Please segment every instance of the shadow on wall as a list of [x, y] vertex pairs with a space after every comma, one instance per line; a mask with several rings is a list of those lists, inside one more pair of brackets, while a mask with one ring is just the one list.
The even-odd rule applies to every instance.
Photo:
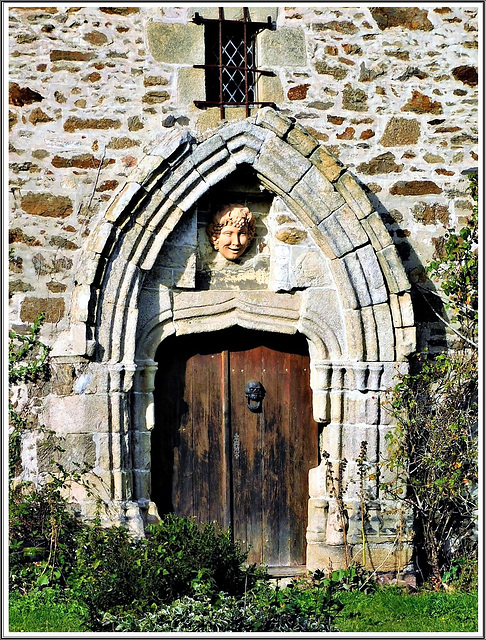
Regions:
[[[427, 275], [426, 268], [410, 243], [407, 239], [406, 230], [400, 225], [401, 219], [400, 212], [388, 210], [378, 197], [356, 175], [352, 174], [357, 183], [364, 190], [372, 205], [381, 218], [391, 237], [401, 259], [411, 285], [411, 296], [417, 333], [417, 353], [427, 348], [431, 351], [441, 351], [447, 347], [445, 325], [440, 318], [445, 317], [445, 311], [434, 282]], [[440, 246], [435, 250], [440, 252]]]

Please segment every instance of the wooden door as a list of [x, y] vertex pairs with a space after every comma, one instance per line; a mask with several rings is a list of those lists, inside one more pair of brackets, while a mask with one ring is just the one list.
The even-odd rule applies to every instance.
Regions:
[[[306, 341], [302, 336], [286, 336], [233, 329], [211, 334], [194, 335], [165, 341], [162, 346], [156, 383], [156, 423], [152, 443], [152, 497], [161, 513], [173, 511], [182, 516], [195, 516], [201, 521], [217, 521], [225, 527], [231, 526], [235, 537], [250, 549], [249, 562], [265, 563], [269, 566], [289, 566], [305, 564], [305, 533], [307, 524], [308, 470], [317, 465], [317, 425], [312, 418], [309, 363]], [[247, 406], [245, 391], [248, 380], [259, 380], [266, 392], [260, 413], [253, 413]]]

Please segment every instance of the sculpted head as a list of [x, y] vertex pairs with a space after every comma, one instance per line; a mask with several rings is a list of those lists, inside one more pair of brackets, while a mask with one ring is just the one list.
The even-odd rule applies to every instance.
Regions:
[[252, 214], [248, 208], [242, 205], [234, 204], [229, 204], [220, 209], [214, 216], [211, 223], [208, 225], [207, 230], [212, 246], [228, 260], [235, 260], [241, 256], [249, 245], [255, 234], [255, 220]]

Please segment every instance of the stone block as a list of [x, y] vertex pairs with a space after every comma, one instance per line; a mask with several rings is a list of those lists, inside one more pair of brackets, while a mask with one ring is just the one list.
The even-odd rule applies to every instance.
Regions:
[[328, 572], [330, 566], [335, 567], [345, 567], [346, 563], [344, 551], [344, 547], [338, 546], [332, 546], [320, 541], [316, 542], [308, 537], [306, 569], [309, 571], [313, 572], [319, 569], [325, 572]]
[[[376, 545], [374, 544], [366, 544], [366, 569], [373, 571], [378, 570], [384, 573], [391, 572], [396, 573], [403, 570], [409, 566], [412, 560], [413, 554], [413, 548], [411, 544], [404, 544], [399, 550], [391, 544]], [[353, 556], [360, 557], [361, 551], [361, 546], [357, 545], [353, 547]]]
[[298, 203], [309, 218], [309, 224], [319, 225], [322, 221], [334, 211], [344, 204], [344, 200], [334, 189], [331, 183], [315, 167], [311, 167], [300, 179], [290, 193], [290, 197]]
[[387, 125], [379, 144], [384, 147], [400, 146], [415, 145], [418, 141], [420, 137], [420, 124], [417, 120], [408, 118], [392, 117]]
[[[159, 179], [161, 166], [164, 164], [164, 158], [157, 155], [145, 155], [139, 162], [134, 170], [129, 174], [130, 182], [125, 186], [127, 186], [131, 183], [137, 183], [142, 186], [148, 191], [155, 183]], [[133, 194], [137, 193], [135, 190]]]
[[104, 252], [105, 247], [110, 239], [113, 241], [116, 235], [116, 229], [112, 223], [103, 221], [96, 228], [94, 232], [89, 237], [87, 245], [88, 251], [92, 251], [93, 253], [100, 254]]
[[358, 309], [360, 305], [357, 293], [355, 289], [354, 284], [350, 276], [344, 259], [335, 259], [330, 261], [330, 267], [336, 288], [339, 291], [341, 303], [345, 309]]
[[347, 351], [345, 355], [351, 360], [361, 361], [365, 358], [364, 335], [364, 329], [360, 310], [348, 309], [344, 310], [343, 316], [344, 320], [346, 335], [346, 341]]
[[396, 360], [404, 360], [416, 350], [416, 328], [414, 327], [396, 328]]
[[71, 319], [77, 322], [85, 322], [88, 318], [88, 310], [91, 297], [91, 288], [89, 284], [84, 284], [74, 287], [72, 295], [71, 308]]
[[327, 451], [331, 460], [340, 460], [343, 454], [343, 443], [342, 430], [343, 428], [341, 424], [332, 424], [332, 423], [325, 426], [322, 432], [321, 447], [322, 451]]
[[128, 182], [123, 187], [118, 194], [117, 194], [105, 213], [105, 220], [109, 222], [117, 222], [122, 214], [126, 213], [130, 208], [144, 196], [146, 192], [142, 188], [140, 184], [136, 182]]
[[[204, 184], [208, 187], [216, 185], [237, 170], [237, 162], [243, 161], [241, 157], [236, 160], [233, 155], [228, 157], [226, 150], [223, 150], [201, 165], [198, 169], [204, 177]], [[183, 206], [187, 207], [189, 202], [187, 198]], [[191, 202], [196, 202], [196, 201], [191, 198]]]
[[188, 130], [184, 129], [168, 128], [163, 128], [154, 140], [144, 148], [144, 152], [150, 155], [156, 155], [168, 161], [169, 168], [173, 159], [176, 158], [180, 159], [190, 148], [192, 143], [194, 143], [194, 139], [191, 135]]
[[288, 132], [286, 139], [289, 144], [306, 157], [310, 156], [316, 149], [319, 145], [318, 140], [309, 134], [304, 128], [297, 124]]
[[[260, 156], [255, 160], [254, 167], [258, 173], [263, 175], [267, 181], [276, 186], [285, 193], [290, 192], [292, 188], [300, 179], [311, 166], [309, 161], [287, 144], [276, 137], [267, 138], [262, 146]], [[292, 166], [292, 172], [287, 171], [289, 166]]]
[[315, 541], [315, 535], [320, 533], [325, 534], [327, 517], [328, 504], [328, 500], [320, 498], [310, 498], [308, 504], [308, 531], [312, 532]]
[[191, 23], [185, 24], [152, 22], [148, 22], [147, 27], [147, 31], [148, 45], [150, 53], [157, 62], [168, 64], [185, 64], [189, 65], [204, 64], [204, 53], [205, 49], [204, 40], [204, 27]]
[[218, 134], [226, 143], [229, 150], [233, 152], [243, 145], [248, 145], [258, 151], [262, 143], [268, 135], [267, 131], [250, 123], [248, 120], [228, 124], [218, 130]]
[[330, 397], [328, 391], [324, 391], [314, 390], [313, 393], [312, 400], [313, 416], [315, 421], [319, 423], [324, 423], [330, 421]]
[[364, 332], [364, 340], [366, 361], [371, 362], [375, 362], [379, 360], [379, 356], [378, 337], [376, 327], [376, 323], [373, 311], [373, 307], [369, 306], [361, 309], [361, 315]]
[[410, 284], [396, 249], [394, 245], [391, 245], [377, 252], [378, 260], [381, 266], [390, 293], [394, 293], [399, 294], [410, 290]]
[[328, 216], [318, 225], [319, 231], [324, 234], [331, 249], [332, 249], [334, 256], [340, 258], [354, 249], [353, 245], [350, 239], [334, 214]]
[[258, 84], [257, 82], [259, 100], [263, 102], [270, 102], [278, 105], [284, 101], [284, 93], [281, 80], [278, 74], [272, 76], [262, 75], [258, 79]]
[[48, 439], [42, 445], [37, 447], [37, 456], [38, 470], [42, 472], [55, 471], [55, 463], [60, 464], [67, 473], [78, 473], [84, 468], [93, 469], [95, 466], [95, 445], [91, 434], [75, 434], [65, 433], [61, 436], [50, 435]]
[[377, 304], [373, 306], [373, 313], [375, 317], [376, 329], [376, 333], [378, 337], [378, 358], [383, 362], [390, 362], [395, 360], [395, 332], [393, 329], [392, 321], [390, 311], [388, 304]]
[[388, 294], [381, 269], [375, 253], [369, 244], [358, 249], [356, 253], [361, 265], [363, 273], [367, 275], [367, 284], [371, 299], [374, 304], [378, 304], [388, 300]]
[[399, 295], [395, 294], [390, 294], [390, 305], [392, 313], [393, 323], [394, 327], [413, 326], [414, 322], [413, 311], [410, 294], [408, 293], [404, 293]]
[[259, 35], [257, 42], [259, 66], [262, 68], [269, 67], [296, 67], [305, 66], [307, 62], [305, 34], [303, 29], [299, 28], [293, 28], [281, 27], [275, 31], [265, 30]]
[[205, 69], [196, 69], [192, 67], [182, 67], [178, 69], [177, 82], [177, 97], [178, 103], [190, 106], [195, 109], [194, 101], [203, 101], [206, 99], [205, 84]]
[[336, 188], [346, 201], [359, 219], [363, 218], [369, 215], [373, 210], [371, 203], [363, 189], [359, 185], [354, 177], [346, 170], [339, 178], [336, 183]]
[[371, 305], [373, 303], [368, 285], [368, 273], [363, 271], [363, 266], [361, 262], [360, 257], [357, 252], [346, 254], [342, 259], [349, 277], [350, 283], [355, 292], [355, 294], [359, 303], [359, 306], [364, 307]]
[[331, 182], [336, 181], [344, 170], [344, 167], [334, 155], [324, 147], [320, 146], [315, 152], [310, 155], [310, 160], [325, 177], [325, 178]]
[[312, 328], [313, 334], [318, 336], [323, 342], [330, 353], [330, 357], [338, 357], [342, 352], [344, 348], [344, 329], [341, 310], [337, 293], [331, 289], [310, 288], [302, 293], [301, 322], [309, 323]]
[[362, 228], [367, 234], [374, 249], [377, 251], [391, 245], [393, 241], [380, 216], [375, 210], [370, 215], [361, 220]]
[[[109, 415], [108, 406], [108, 395], [93, 395], [48, 396], [45, 406], [42, 411], [42, 420], [54, 431], [59, 435], [66, 433], [87, 433], [106, 432], [108, 428]], [[66, 422], [66, 416], [71, 418]]]
[[292, 127], [293, 125], [291, 120], [270, 107], [264, 107], [258, 111], [256, 118], [256, 124], [270, 130], [271, 131], [281, 138], [284, 138], [287, 133]]
[[25, 323], [34, 323], [42, 312], [44, 315], [44, 322], [57, 324], [64, 316], [66, 307], [65, 301], [63, 297], [55, 298], [47, 298], [27, 297], [21, 302], [20, 316], [20, 320]]
[[319, 251], [312, 249], [307, 249], [300, 251], [293, 251], [291, 255], [290, 278], [292, 287], [302, 288], [327, 286], [331, 285], [331, 277], [328, 264]]

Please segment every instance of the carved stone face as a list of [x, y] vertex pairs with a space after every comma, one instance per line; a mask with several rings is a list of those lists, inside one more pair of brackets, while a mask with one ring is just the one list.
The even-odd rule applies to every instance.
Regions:
[[214, 249], [218, 251], [228, 260], [235, 260], [241, 256], [249, 245], [255, 234], [255, 221], [253, 215], [247, 207], [232, 204], [224, 207], [216, 213], [212, 221], [208, 226], [207, 231]]
[[218, 251], [228, 260], [234, 260], [241, 256], [248, 244], [248, 229], [246, 225], [240, 228], [227, 224], [222, 229], [218, 239], [215, 242], [213, 246]]

